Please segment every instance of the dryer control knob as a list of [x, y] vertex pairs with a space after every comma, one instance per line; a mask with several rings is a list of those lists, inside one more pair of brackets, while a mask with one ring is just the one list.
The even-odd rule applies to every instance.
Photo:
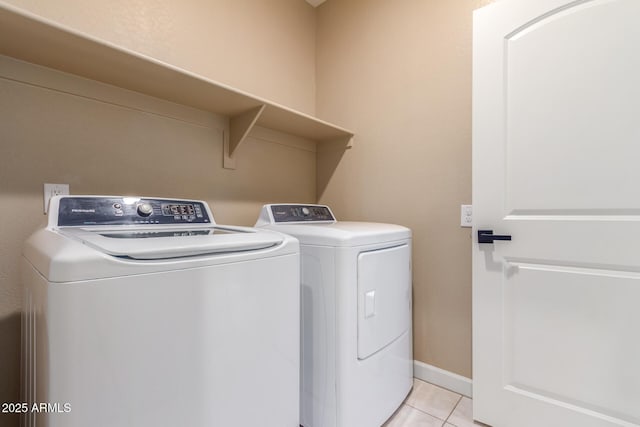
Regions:
[[302, 212], [304, 216], [308, 216], [310, 214], [310, 210], [306, 207], [303, 207], [302, 210]]
[[150, 216], [153, 212], [153, 208], [151, 204], [147, 203], [142, 203], [137, 206], [137, 212], [140, 216], [145, 217], [146, 217]]

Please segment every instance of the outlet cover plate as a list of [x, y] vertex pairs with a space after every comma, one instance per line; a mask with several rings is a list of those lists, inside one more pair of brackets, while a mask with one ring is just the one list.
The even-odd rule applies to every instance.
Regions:
[[461, 227], [472, 227], [473, 222], [472, 213], [472, 205], [461, 205]]
[[44, 213], [47, 214], [48, 210], [49, 202], [52, 197], [58, 195], [69, 195], [69, 184], [58, 184], [44, 183], [44, 195], [43, 199], [44, 207]]

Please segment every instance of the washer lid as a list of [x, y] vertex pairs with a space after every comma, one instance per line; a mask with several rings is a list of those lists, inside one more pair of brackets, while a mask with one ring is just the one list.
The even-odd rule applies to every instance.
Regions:
[[78, 240], [95, 249], [112, 256], [135, 259], [163, 259], [210, 254], [257, 250], [271, 247], [282, 243], [283, 238], [274, 233], [266, 233], [248, 228], [214, 226], [216, 227], [172, 228], [153, 228], [149, 227], [129, 228], [100, 228], [96, 229], [76, 227], [58, 229], [59, 233], [67, 237]]

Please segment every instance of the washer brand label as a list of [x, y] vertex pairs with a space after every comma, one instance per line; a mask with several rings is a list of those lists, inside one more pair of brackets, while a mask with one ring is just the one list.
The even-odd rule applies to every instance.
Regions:
[[71, 211], [73, 213], [94, 213], [97, 211], [94, 209], [76, 209], [72, 208]]

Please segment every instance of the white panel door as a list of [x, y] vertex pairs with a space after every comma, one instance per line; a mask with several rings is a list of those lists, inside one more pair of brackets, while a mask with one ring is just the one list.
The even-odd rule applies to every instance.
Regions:
[[[569, 427], [640, 426], [640, 0], [502, 0], [477, 11], [474, 17], [473, 122], [473, 186], [474, 226], [473, 259], [474, 385], [474, 418], [496, 427]], [[477, 231], [487, 229], [514, 239], [479, 245]]]

